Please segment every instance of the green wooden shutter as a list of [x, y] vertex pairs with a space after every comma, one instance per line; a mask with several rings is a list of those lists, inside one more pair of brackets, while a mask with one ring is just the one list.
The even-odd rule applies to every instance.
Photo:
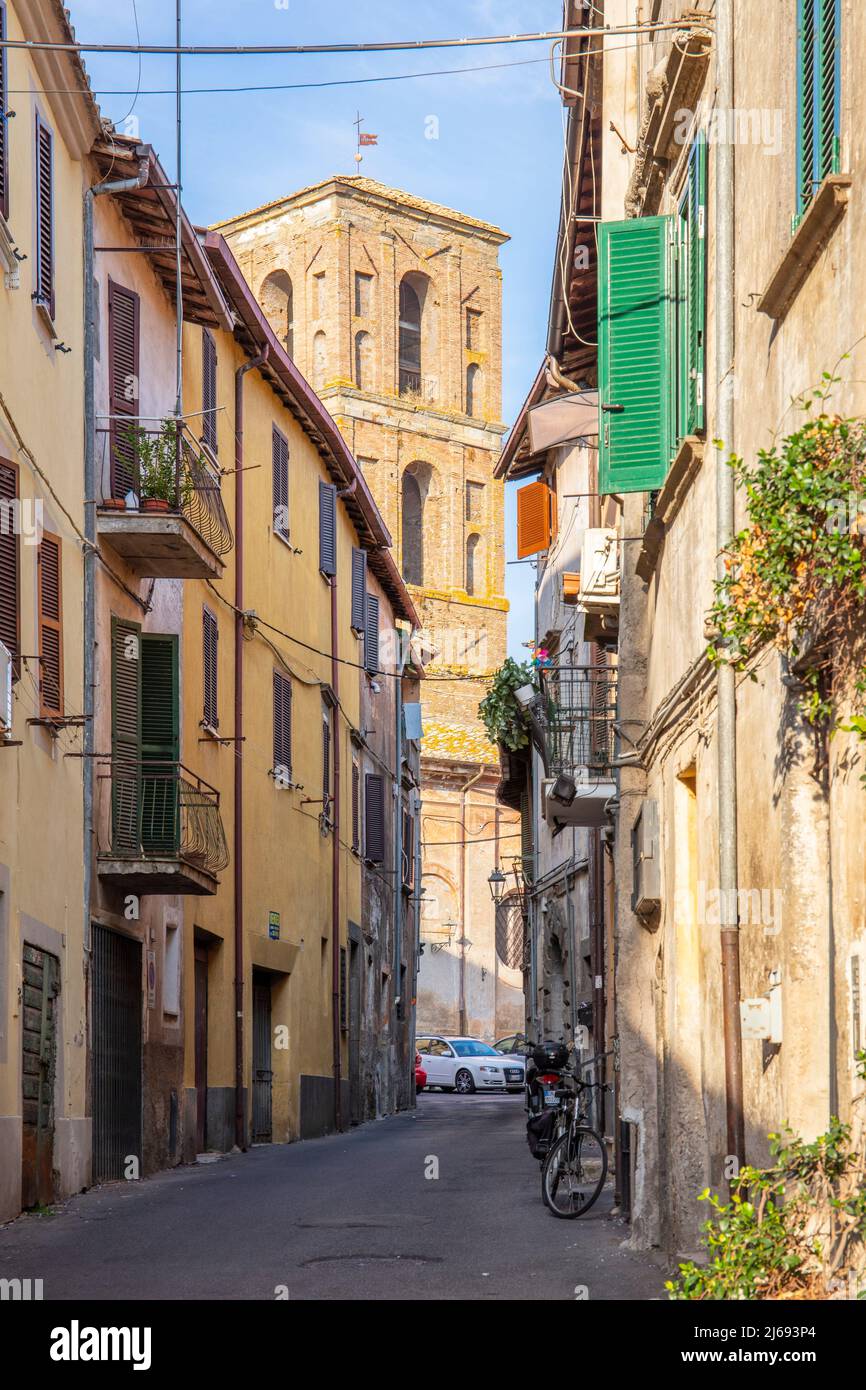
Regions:
[[664, 481], [672, 454], [674, 402], [673, 339], [673, 217], [663, 216], [599, 224], [599, 425], [600, 491], [607, 494], [657, 490]]
[[147, 854], [177, 853], [179, 832], [179, 791], [177, 766], [179, 754], [178, 647], [177, 636], [146, 634], [141, 637], [141, 746], [142, 768], [142, 845]]
[[678, 416], [678, 438], [704, 430], [706, 274], [706, 222], [707, 150], [705, 134], [701, 132], [693, 143], [689, 158], [686, 186], [680, 205], [678, 255], [677, 340], [679, 405]]
[[802, 218], [823, 178], [839, 169], [841, 71], [840, 50], [841, 0], [798, 0], [797, 62], [798, 66], [797, 165], [797, 196], [795, 224]]
[[112, 853], [133, 858], [140, 850], [141, 714], [141, 630], [138, 624], [120, 618], [112, 617], [111, 715], [112, 761]]

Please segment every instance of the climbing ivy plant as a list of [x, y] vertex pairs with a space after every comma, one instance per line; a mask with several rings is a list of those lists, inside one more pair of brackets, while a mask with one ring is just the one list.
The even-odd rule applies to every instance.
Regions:
[[715, 663], [729, 662], [741, 670], [762, 646], [772, 642], [786, 657], [804, 717], [817, 729], [850, 731], [866, 739], [866, 671], [862, 617], [866, 584], [866, 422], [829, 413], [829, 394], [837, 378], [825, 373], [823, 386], [799, 402], [805, 418], [798, 429], [759, 453], [754, 466], [733, 455], [728, 462], [745, 493], [748, 522], [723, 553], [724, 575], [715, 584], [715, 598], [709, 617], [711, 640], [708, 654]]
[[530, 742], [529, 727], [524, 709], [516, 698], [515, 692], [523, 686], [529, 685], [538, 690], [536, 673], [531, 663], [518, 663], [509, 657], [494, 675], [490, 690], [479, 706], [479, 715], [492, 742], [502, 744], [513, 753], [527, 746]]
[[[743, 1167], [732, 1185], [731, 1200], [726, 1204], [708, 1189], [699, 1196], [713, 1211], [703, 1228], [709, 1260], [704, 1267], [692, 1261], [680, 1264], [678, 1277], [665, 1284], [671, 1300], [773, 1299], [838, 1297], [866, 1299], [866, 1153], [852, 1141], [852, 1127], [833, 1117], [829, 1129], [810, 1144], [790, 1133], [769, 1135], [774, 1163], [766, 1168]], [[857, 1054], [862, 1078], [866, 1052]]]

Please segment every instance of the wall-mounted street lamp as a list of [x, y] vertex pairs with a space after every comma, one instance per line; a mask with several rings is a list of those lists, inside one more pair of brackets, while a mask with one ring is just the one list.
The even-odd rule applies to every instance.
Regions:
[[505, 890], [507, 880], [505, 875], [497, 865], [488, 877], [488, 882], [490, 889], [493, 902], [497, 904], [501, 901]]

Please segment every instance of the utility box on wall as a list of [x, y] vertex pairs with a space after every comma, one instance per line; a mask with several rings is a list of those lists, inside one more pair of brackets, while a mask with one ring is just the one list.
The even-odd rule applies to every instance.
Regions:
[[634, 912], [644, 918], [658, 911], [661, 903], [661, 880], [659, 850], [658, 805], [654, 799], [644, 799], [632, 829], [633, 881], [631, 905]]

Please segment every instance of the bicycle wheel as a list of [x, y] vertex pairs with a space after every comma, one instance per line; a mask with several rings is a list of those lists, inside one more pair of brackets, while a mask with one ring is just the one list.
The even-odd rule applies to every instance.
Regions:
[[587, 1212], [599, 1196], [607, 1176], [607, 1152], [602, 1138], [593, 1130], [586, 1128], [576, 1128], [565, 1133], [556, 1140], [545, 1160], [542, 1172], [542, 1190], [543, 1200], [553, 1215], [563, 1219], [573, 1219]]

